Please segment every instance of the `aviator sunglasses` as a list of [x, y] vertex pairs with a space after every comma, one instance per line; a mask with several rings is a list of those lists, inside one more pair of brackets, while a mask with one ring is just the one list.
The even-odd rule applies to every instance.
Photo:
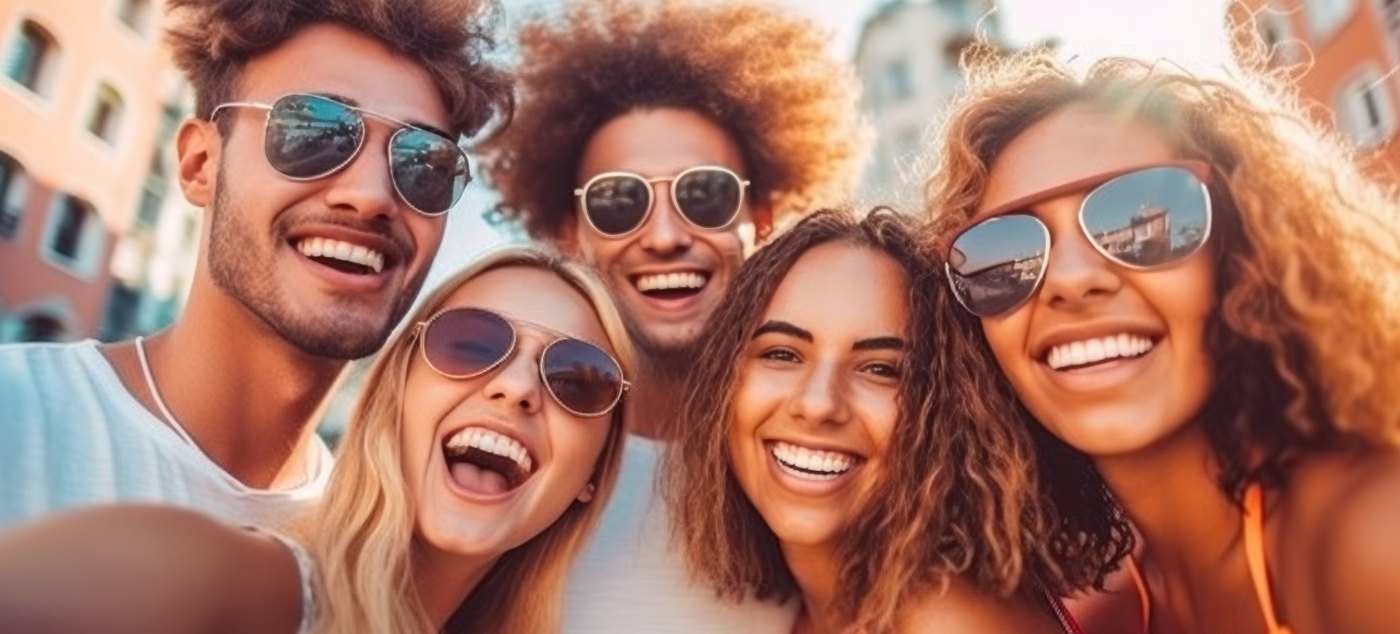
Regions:
[[[454, 308], [444, 310], [415, 325], [414, 337], [421, 335], [423, 359], [432, 369], [447, 378], [464, 379], [477, 377], [493, 370], [509, 358], [516, 348], [517, 332], [511, 321], [496, 313], [478, 308]], [[631, 384], [622, 378], [621, 367], [614, 357], [595, 345], [575, 338], [561, 336], [547, 345], [540, 356], [538, 366], [542, 383], [552, 398], [564, 409], [579, 417], [597, 417], [612, 411]]]
[[1197, 252], [1208, 240], [1212, 223], [1212, 200], [1206, 185], [1212, 171], [1207, 162], [1186, 160], [1118, 171], [1068, 183], [1001, 206], [982, 215], [991, 216], [957, 233], [948, 251], [946, 269], [954, 295], [968, 311], [985, 318], [1009, 311], [1033, 297], [1046, 274], [1051, 238], [1047, 225], [1026, 210], [1033, 204], [1072, 192], [1089, 189], [1078, 210], [1079, 228], [1099, 253], [1117, 265], [1134, 270], [1149, 270], [1177, 263]]
[[327, 177], [345, 167], [359, 154], [366, 141], [365, 118], [377, 119], [396, 127], [387, 144], [388, 162], [393, 185], [399, 197], [413, 209], [429, 217], [444, 214], [457, 202], [470, 179], [467, 155], [454, 141], [441, 133], [318, 95], [289, 93], [270, 104], [251, 102], [228, 102], [216, 106], [210, 114], [211, 121], [222, 110], [230, 108], [252, 108], [266, 111], [264, 150], [267, 161], [278, 172], [292, 180], [307, 181]]
[[727, 227], [737, 216], [742, 204], [745, 189], [750, 183], [731, 170], [717, 166], [695, 166], [670, 177], [647, 178], [634, 173], [618, 171], [601, 173], [593, 177], [573, 192], [579, 199], [582, 212], [589, 225], [601, 235], [617, 238], [633, 233], [644, 225], [654, 207], [656, 183], [670, 182], [671, 201], [682, 217], [693, 226], [706, 230], [718, 230]]

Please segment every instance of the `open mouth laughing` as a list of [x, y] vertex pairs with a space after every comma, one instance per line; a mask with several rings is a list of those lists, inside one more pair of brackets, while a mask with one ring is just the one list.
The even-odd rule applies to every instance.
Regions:
[[1121, 333], [1119, 334], [1064, 343], [1051, 346], [1042, 361], [1053, 370], [1060, 371], [1072, 370], [1094, 366], [1120, 359], [1134, 359], [1148, 354], [1156, 346], [1157, 341], [1150, 337], [1136, 334]]
[[294, 247], [305, 256], [318, 263], [345, 273], [360, 275], [379, 274], [385, 267], [387, 259], [384, 253], [372, 248], [336, 239], [321, 237], [307, 237], [294, 242]]
[[810, 448], [782, 441], [771, 441], [766, 445], [780, 471], [800, 479], [823, 482], [839, 479], [865, 460], [860, 456], [845, 452]]
[[690, 298], [701, 292], [710, 281], [711, 273], [704, 271], [692, 270], [673, 272], [638, 274], [630, 277], [630, 281], [638, 292], [651, 299], [664, 300], [681, 300]]
[[464, 491], [485, 496], [496, 496], [515, 490], [527, 481], [534, 473], [535, 458], [521, 441], [496, 431], [476, 426], [469, 426], [449, 435], [442, 443], [443, 456], [449, 470], [451, 479]]

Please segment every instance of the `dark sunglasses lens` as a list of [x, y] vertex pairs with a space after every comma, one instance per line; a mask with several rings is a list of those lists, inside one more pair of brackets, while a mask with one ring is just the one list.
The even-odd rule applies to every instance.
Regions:
[[622, 378], [620, 368], [612, 357], [594, 345], [579, 340], [565, 339], [556, 342], [549, 347], [541, 362], [544, 375], [549, 389], [560, 404], [582, 415], [599, 415], [607, 411], [620, 396], [622, 389]]
[[954, 242], [950, 251], [948, 271], [953, 290], [970, 311], [981, 316], [992, 316], [1014, 308], [1033, 294], [1044, 270], [1049, 241], [1047, 229], [1040, 221], [1030, 216], [1014, 214], [990, 218], [963, 232]]
[[289, 95], [278, 100], [272, 105], [265, 136], [265, 152], [270, 165], [282, 174], [294, 178], [313, 178], [326, 175], [343, 166], [355, 155], [363, 139], [364, 123], [359, 114], [344, 105], [329, 99], [306, 95]]
[[679, 210], [697, 226], [710, 229], [720, 228], [728, 224], [737, 213], [741, 200], [741, 181], [733, 173], [715, 169], [695, 169], [687, 172], [673, 183], [674, 193]]
[[469, 181], [468, 161], [462, 150], [448, 139], [432, 132], [411, 128], [402, 128], [394, 134], [390, 144], [391, 166], [394, 184], [402, 198], [419, 211], [430, 214], [443, 214], [456, 203]]
[[514, 342], [514, 332], [512, 326], [500, 316], [488, 312], [472, 309], [454, 309], [441, 314], [430, 323], [424, 334], [424, 351], [431, 365], [441, 373], [456, 377], [472, 376], [487, 371], [507, 356]]
[[602, 233], [610, 235], [624, 234], [638, 227], [644, 219], [651, 203], [651, 185], [639, 177], [626, 175], [611, 175], [592, 181], [583, 193], [584, 209], [593, 225]]
[[1127, 265], [1147, 267], [1166, 264], [1188, 256], [1201, 246], [1208, 233], [1210, 200], [1206, 187], [1192, 172], [1182, 168], [1169, 166], [1145, 169], [1120, 176], [1096, 188], [1083, 203], [1082, 220], [1085, 229], [1105, 252]]

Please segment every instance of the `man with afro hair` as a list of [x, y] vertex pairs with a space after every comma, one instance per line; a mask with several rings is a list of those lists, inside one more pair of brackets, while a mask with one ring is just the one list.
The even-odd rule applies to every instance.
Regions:
[[519, 34], [520, 63], [516, 71], [518, 109], [510, 129], [480, 147], [487, 177], [503, 196], [498, 212], [521, 223], [533, 238], [554, 244], [594, 265], [609, 285], [645, 363], [629, 397], [629, 437], [617, 491], [590, 547], [585, 550], [571, 576], [563, 621], [565, 632], [787, 632], [796, 608], [755, 601], [729, 606], [688, 577], [681, 557], [670, 549], [665, 510], [654, 492], [658, 459], [689, 363], [688, 350], [749, 252], [784, 222], [818, 206], [843, 203], [853, 189], [867, 135], [857, 113], [857, 86], [851, 69], [831, 58], [824, 31], [807, 19], [758, 0], [703, 2], [696, 0], [574, 0], [523, 25]]

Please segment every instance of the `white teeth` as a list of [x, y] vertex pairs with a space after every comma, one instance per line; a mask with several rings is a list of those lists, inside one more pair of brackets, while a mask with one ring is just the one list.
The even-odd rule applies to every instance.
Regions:
[[657, 274], [642, 275], [638, 277], [635, 284], [638, 291], [643, 292], [654, 290], [685, 289], [700, 289], [707, 283], [707, 276], [701, 273], [687, 272], [681, 273]]
[[1151, 350], [1155, 345], [1151, 339], [1137, 335], [1125, 334], [1109, 336], [1057, 345], [1051, 348], [1046, 359], [1046, 364], [1055, 370], [1095, 363], [1114, 358], [1128, 358], [1140, 356]]
[[336, 259], [368, 267], [376, 273], [382, 272], [385, 259], [383, 254], [375, 250], [362, 246], [342, 241], [319, 237], [312, 237], [300, 241], [296, 246], [301, 253], [309, 257], [323, 257]]
[[856, 456], [842, 452], [811, 449], [776, 440], [771, 446], [771, 453], [785, 472], [801, 478], [815, 480], [829, 480], [837, 478], [855, 465]]
[[448, 448], [457, 449], [475, 448], [485, 452], [511, 459], [526, 473], [530, 473], [533, 466], [533, 460], [525, 447], [519, 442], [514, 439], [491, 430], [477, 427], [468, 427], [451, 436], [445, 443]]

